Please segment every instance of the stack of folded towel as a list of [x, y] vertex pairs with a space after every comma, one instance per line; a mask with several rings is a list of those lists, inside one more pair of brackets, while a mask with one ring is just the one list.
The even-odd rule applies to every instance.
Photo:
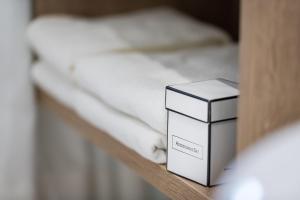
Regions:
[[221, 77], [231, 80], [237, 81], [237, 46], [232, 44], [225, 33], [214, 27], [194, 20], [169, 8], [158, 8], [117, 16], [90, 20], [68, 16], [50, 16], [37, 19], [30, 25], [28, 33], [31, 45], [41, 60], [33, 66], [33, 78], [38, 85], [51, 94], [64, 104], [74, 110], [85, 119], [100, 129], [104, 130], [111, 135], [146, 158], [158, 163], [164, 163], [166, 159], [165, 151], [166, 147], [166, 115], [164, 107], [164, 94], [165, 86], [171, 84], [203, 80]]

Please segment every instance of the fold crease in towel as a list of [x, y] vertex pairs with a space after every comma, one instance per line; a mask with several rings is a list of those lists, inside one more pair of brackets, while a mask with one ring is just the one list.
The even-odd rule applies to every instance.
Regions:
[[166, 147], [166, 137], [158, 132], [155, 131], [145, 124], [136, 119], [122, 113], [108, 106], [104, 103], [77, 88], [68, 80], [56, 72], [46, 63], [39, 62], [33, 65], [32, 74], [33, 78], [36, 84], [44, 90], [46, 91], [66, 106], [74, 110], [84, 119], [93, 125], [109, 134], [123, 144], [137, 152], [137, 153], [150, 160], [157, 163], [165, 163], [166, 159], [166, 155], [165, 151]]

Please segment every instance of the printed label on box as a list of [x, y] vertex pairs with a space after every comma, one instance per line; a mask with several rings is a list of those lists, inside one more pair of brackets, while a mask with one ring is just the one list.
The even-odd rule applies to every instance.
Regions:
[[192, 142], [174, 135], [172, 135], [172, 148], [176, 150], [186, 154], [202, 160], [203, 158], [203, 146]]

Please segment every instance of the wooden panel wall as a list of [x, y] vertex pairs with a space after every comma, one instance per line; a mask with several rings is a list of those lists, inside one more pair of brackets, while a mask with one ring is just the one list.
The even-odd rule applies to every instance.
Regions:
[[143, 8], [161, 5], [170, 4], [170, 0], [35, 0], [34, 7], [36, 17], [37, 16], [46, 14], [61, 13], [89, 16], [98, 16], [116, 13], [124, 12]]
[[241, 151], [268, 133], [273, 130], [300, 119], [300, 0], [242, 0], [241, 42], [241, 95], [239, 109], [238, 147]]
[[176, 5], [177, 9], [181, 10], [197, 18], [202, 20], [216, 25], [222, 28], [231, 34], [232, 38], [236, 40], [238, 39], [239, 25], [239, 0], [225, 0], [227, 1], [221, 0], [176, 0]]
[[225, 1], [219, 0], [152, 0], [34, 0], [34, 15], [38, 16], [46, 14], [60, 13], [64, 13], [88, 16], [99, 16], [123, 12], [161, 5], [170, 5], [195, 17], [201, 20], [212, 23], [223, 28], [231, 34], [234, 39], [238, 39], [239, 0], [227, 0]]

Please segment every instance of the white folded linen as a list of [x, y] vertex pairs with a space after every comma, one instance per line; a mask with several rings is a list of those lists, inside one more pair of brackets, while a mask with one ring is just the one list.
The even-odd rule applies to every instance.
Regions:
[[31, 44], [40, 58], [46, 61], [63, 73], [67, 75], [74, 61], [87, 55], [99, 54], [103, 52], [121, 50], [135, 48], [162, 48], [167, 47], [175, 49], [184, 46], [206, 43], [225, 43], [229, 41], [227, 34], [215, 27], [194, 20], [170, 8], [156, 8], [110, 17], [92, 19], [78, 18], [70, 16], [48, 16], [39, 18], [31, 23], [28, 30], [28, 36]]
[[74, 94], [75, 88], [74, 84], [63, 75], [59, 73], [56, 73], [54, 68], [50, 67], [49, 66], [49, 65], [44, 62], [37, 62], [33, 64], [31, 72], [34, 83], [36, 84], [46, 91], [52, 96], [67, 107], [73, 109], [74, 105]]
[[83, 91], [79, 89], [71, 82], [67, 78], [51, 69], [47, 64], [39, 62], [33, 66], [32, 73], [34, 81], [38, 85], [66, 106], [74, 110], [84, 119], [98, 128], [105, 131], [122, 143], [135, 151], [144, 157], [156, 163], [165, 163], [166, 159], [166, 155], [165, 151], [166, 147], [166, 136], [163, 135], [155, 131], [151, 128], [138, 120], [115, 110], [111, 108], [102, 102], [87, 94]]
[[164, 107], [165, 95], [165, 86], [173, 84], [219, 78], [223, 78], [235, 81], [237, 81], [237, 45], [228, 45], [221, 47], [212, 47], [201, 49], [193, 49], [168, 53], [141, 54], [137, 53], [121, 54], [104, 54], [85, 58], [75, 63], [74, 79], [79, 86], [83, 88], [94, 96], [115, 108], [131, 116], [138, 118], [161, 133], [166, 134], [166, 123], [167, 125], [166, 112]]

